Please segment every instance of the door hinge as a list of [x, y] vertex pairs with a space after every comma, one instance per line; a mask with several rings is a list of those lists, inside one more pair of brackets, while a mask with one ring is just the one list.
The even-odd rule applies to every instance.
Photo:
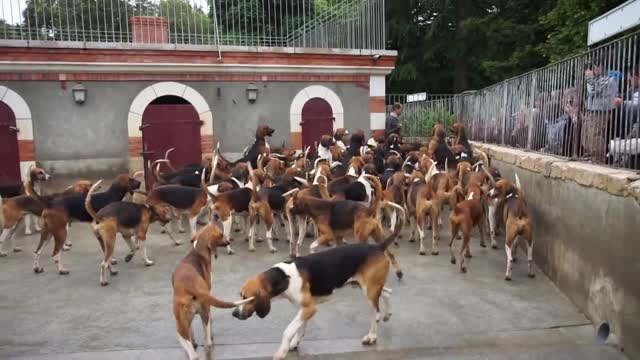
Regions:
[[141, 131], [145, 128], [151, 125], [152, 124], [144, 124], [140, 126], [139, 125], [139, 130]]
[[20, 129], [14, 126], [9, 126], [9, 129], [17, 133], [21, 132], [20, 131]]

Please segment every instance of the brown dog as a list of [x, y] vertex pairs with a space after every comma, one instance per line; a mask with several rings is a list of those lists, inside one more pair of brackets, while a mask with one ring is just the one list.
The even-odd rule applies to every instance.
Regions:
[[86, 197], [85, 204], [87, 210], [93, 219], [91, 226], [103, 252], [103, 259], [100, 266], [100, 284], [105, 287], [110, 282], [106, 273], [107, 267], [111, 276], [118, 273], [111, 262], [114, 252], [117, 233], [120, 233], [130, 248], [130, 252], [125, 258], [125, 262], [129, 262], [133, 257], [138, 246], [131, 240], [132, 236], [136, 236], [136, 241], [142, 248], [145, 265], [150, 266], [155, 263], [147, 257], [145, 240], [149, 225], [155, 221], [166, 223], [171, 220], [171, 212], [169, 207], [160, 207], [121, 201], [111, 203], [96, 212], [91, 203], [92, 192], [101, 185], [102, 179], [91, 188]]
[[[0, 248], [0, 258], [7, 255], [6, 249], [10, 249], [12, 244], [12, 240], [19, 221], [23, 217], [31, 215], [40, 217], [44, 209], [43, 205], [31, 196], [25, 195], [14, 197], [3, 201], [0, 197], [0, 204], [3, 220], [4, 218], [2, 234], [0, 236], [0, 244], [2, 244], [2, 248]], [[50, 200], [64, 196], [75, 194], [80, 194], [87, 193], [92, 185], [91, 181], [85, 180], [80, 180], [67, 188], [64, 192], [46, 196]], [[18, 247], [13, 247], [13, 251], [18, 252], [22, 250]]]
[[471, 257], [469, 247], [472, 229], [475, 225], [480, 229], [481, 246], [486, 247], [484, 238], [485, 234], [484, 230], [485, 218], [485, 207], [483, 203], [483, 193], [480, 187], [475, 185], [471, 186], [470, 192], [466, 200], [458, 203], [454, 206], [450, 214], [451, 237], [449, 245], [451, 256], [451, 263], [455, 265], [456, 261], [453, 245], [459, 231], [462, 231], [463, 244], [460, 253], [460, 271], [466, 274], [467, 270], [465, 262], [465, 257]]
[[[40, 266], [39, 260], [41, 253], [52, 236], [55, 241], [53, 256], [54, 261], [57, 265], [59, 274], [64, 275], [69, 274], [69, 270], [65, 269], [62, 264], [61, 257], [61, 251], [67, 239], [67, 225], [73, 220], [83, 222], [91, 222], [93, 219], [87, 211], [85, 204], [85, 200], [86, 194], [71, 195], [51, 200], [42, 197], [34, 191], [31, 182], [27, 189], [30, 196], [34, 197], [43, 205], [44, 209], [42, 213], [43, 225], [39, 244], [35, 252], [33, 268], [35, 273], [40, 273], [45, 270]], [[125, 195], [132, 193], [140, 187], [141, 183], [132, 176], [126, 174], [122, 174], [117, 176], [107, 191], [100, 193], [94, 195], [91, 201], [94, 209], [98, 211], [110, 203], [118, 201], [122, 201]]]
[[497, 182], [495, 188], [489, 192], [489, 197], [504, 199], [503, 219], [505, 224], [505, 249], [507, 256], [507, 264], [505, 280], [510, 281], [512, 273], [512, 263], [516, 261], [516, 252], [517, 238], [525, 235], [527, 243], [528, 263], [528, 276], [531, 278], [535, 277], [533, 270], [533, 224], [531, 219], [525, 208], [524, 192], [521, 187], [518, 175], [515, 174], [516, 181], [515, 185], [505, 178]]
[[212, 278], [211, 253], [216, 254], [216, 247], [229, 246], [229, 241], [225, 240], [220, 229], [213, 224], [209, 224], [198, 231], [193, 238], [193, 248], [189, 253], [180, 263], [172, 275], [173, 293], [173, 309], [179, 341], [188, 354], [190, 360], [199, 358], [194, 346], [195, 344], [191, 327], [191, 323], [195, 314], [199, 314], [205, 330], [206, 347], [210, 347], [213, 345], [210, 307], [225, 308], [232, 308], [245, 304], [251, 300], [238, 301], [234, 303], [222, 301], [210, 294], [212, 286], [211, 282]]

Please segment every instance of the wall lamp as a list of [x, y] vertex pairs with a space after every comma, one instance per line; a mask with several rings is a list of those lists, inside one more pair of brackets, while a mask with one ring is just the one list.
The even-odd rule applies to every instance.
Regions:
[[257, 86], [253, 83], [249, 83], [246, 90], [247, 98], [247, 99], [250, 103], [254, 103], [257, 99], [258, 95], [258, 90]]
[[82, 104], [85, 103], [87, 90], [86, 89], [82, 83], [78, 82], [73, 86], [71, 90], [74, 101], [78, 104]]

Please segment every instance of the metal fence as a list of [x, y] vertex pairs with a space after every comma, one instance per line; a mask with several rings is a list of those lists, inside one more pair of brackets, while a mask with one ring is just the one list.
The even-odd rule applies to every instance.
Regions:
[[450, 126], [455, 122], [455, 108], [454, 95], [444, 94], [416, 94], [412, 95], [400, 94], [387, 95], [387, 113], [391, 112], [391, 108], [394, 103], [399, 103], [403, 105], [403, 111], [400, 117], [402, 125], [402, 134], [406, 137], [416, 137], [425, 136], [430, 133], [434, 124], [441, 123]]
[[385, 23], [384, 12], [385, 0], [25, 0], [3, 0], [0, 9], [0, 40], [46, 41], [55, 42], [61, 46], [66, 42], [135, 43], [162, 43], [196, 45], [210, 45], [363, 49], [385, 49]]
[[[509, 146], [594, 163], [640, 170], [640, 31], [565, 60], [502, 82], [478, 91], [457, 94], [450, 100], [427, 99], [414, 104], [398, 99], [406, 105], [406, 132], [408, 136], [428, 136], [433, 121], [449, 124], [454, 118], [465, 123], [469, 137], [473, 140]], [[389, 103], [398, 100], [389, 98]]]

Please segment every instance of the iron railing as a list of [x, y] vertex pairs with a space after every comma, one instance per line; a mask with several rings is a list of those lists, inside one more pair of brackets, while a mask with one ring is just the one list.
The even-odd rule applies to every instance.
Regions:
[[418, 94], [411, 95], [403, 94], [392, 94], [387, 96], [387, 113], [391, 112], [391, 108], [394, 103], [399, 103], [403, 105], [403, 111], [400, 117], [402, 125], [402, 135], [408, 137], [420, 137], [430, 133], [434, 124], [439, 123], [452, 126], [455, 121], [455, 108], [454, 95], [444, 94], [426, 94], [422, 95]]
[[0, 40], [44, 41], [61, 46], [66, 42], [131, 43], [159, 43], [214, 46], [219, 45], [239, 46], [368, 49], [374, 50], [385, 49], [385, 23], [384, 12], [385, 0], [25, 0], [2, 0], [0, 11]]
[[[436, 106], [434, 111], [434, 100], [430, 98], [417, 103], [405, 103], [409, 114], [414, 114], [417, 108], [422, 112], [415, 119], [407, 115], [407, 135], [416, 136], [415, 131], [424, 137], [430, 133], [431, 118], [436, 118], [438, 122], [449, 123], [452, 118], [463, 122], [471, 139], [487, 143], [504, 145], [588, 162], [640, 170], [640, 31], [612, 42], [559, 62], [504, 81], [481, 90], [457, 94], [451, 100], [452, 105]], [[427, 126], [414, 126], [416, 122]], [[388, 102], [397, 101], [389, 97]]]

